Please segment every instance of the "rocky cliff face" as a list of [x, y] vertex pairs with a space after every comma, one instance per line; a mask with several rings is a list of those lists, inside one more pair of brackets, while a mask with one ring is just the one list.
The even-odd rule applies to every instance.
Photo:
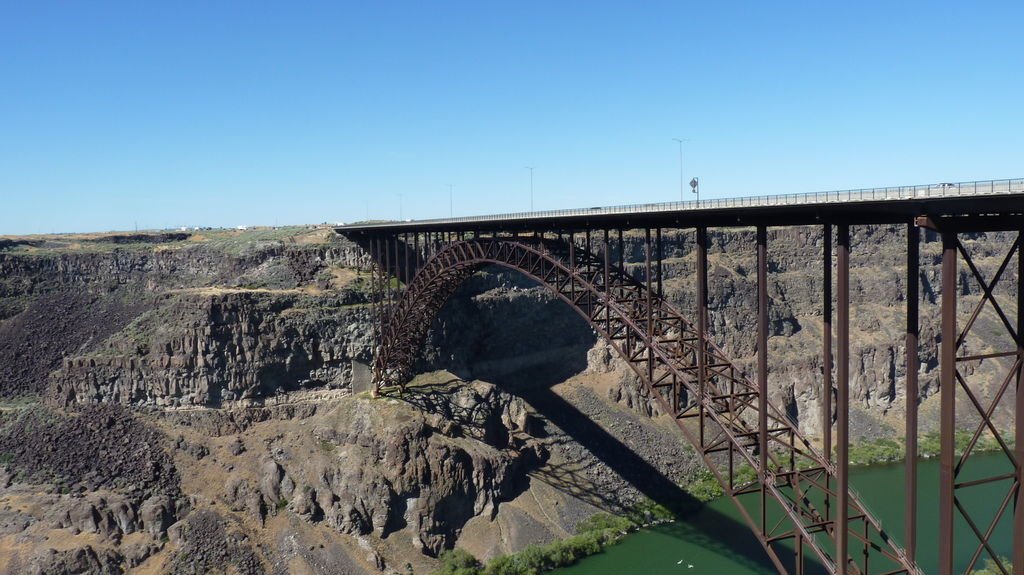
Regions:
[[524, 484], [525, 472], [540, 464], [545, 452], [527, 432], [530, 416], [523, 401], [499, 392], [490, 385], [475, 383], [452, 390], [418, 393], [402, 401], [357, 399], [342, 402], [324, 418], [319, 418], [304, 440], [315, 442], [318, 454], [296, 458], [300, 443], [293, 438], [274, 440], [273, 455], [262, 460], [258, 482], [237, 477], [226, 485], [223, 497], [233, 510], [251, 513], [254, 519], [264, 520], [268, 512], [286, 506], [297, 515], [353, 536], [372, 535], [383, 540], [399, 532], [415, 548], [433, 556], [452, 545], [465, 523], [477, 516], [493, 517], [501, 501], [511, 501]]
[[169, 451], [166, 437], [119, 406], [90, 406], [71, 416], [42, 407], [6, 411], [0, 415], [0, 453], [5, 461], [0, 471], [0, 549], [5, 560], [0, 567], [0, 573], [119, 573], [123, 566], [134, 567], [158, 552], [169, 527], [188, 512], [189, 502], [180, 489], [180, 477]]
[[[357, 271], [367, 260], [353, 244], [327, 236], [317, 242], [224, 249], [205, 245], [111, 253], [0, 256], [0, 268], [5, 272], [0, 303], [9, 315], [21, 305], [23, 311], [0, 323], [0, 353], [12, 356], [0, 365], [6, 376], [5, 394], [39, 390], [44, 384], [61, 403], [104, 402], [164, 407], [211, 406], [256, 401], [304, 388], [365, 389], [372, 354], [366, 297]], [[520, 383], [550, 385], [583, 371], [595, 337], [589, 327], [556, 299], [511, 273], [495, 269], [473, 278], [444, 310], [431, 332], [420, 366], [423, 371], [444, 368], [465, 378], [477, 377], [510, 385]], [[855, 435], [885, 435], [885, 419], [902, 408], [906, 367], [904, 360], [905, 230], [901, 227], [854, 227], [851, 284], [852, 320], [852, 398], [862, 425], [855, 425]], [[819, 432], [822, 318], [821, 227], [772, 229], [769, 238], [770, 364], [773, 399], [813, 435]], [[755, 362], [756, 272], [753, 230], [713, 230], [709, 238], [711, 330], [716, 342], [752, 374]], [[922, 245], [921, 393], [926, 399], [937, 391], [938, 244], [928, 233]], [[665, 295], [686, 314], [695, 310], [695, 239], [692, 232], [664, 231]], [[992, 275], [1013, 238], [1005, 233], [965, 239], [984, 272]], [[626, 267], [642, 277], [643, 237], [627, 234]], [[962, 289], [969, 298], [980, 298], [982, 289], [963, 273]], [[1002, 285], [1012, 295], [1015, 270], [1009, 269]], [[990, 315], [982, 320], [995, 330], [997, 319]]]
[[[585, 322], [552, 295], [510, 272], [490, 268], [471, 278], [435, 321], [419, 367], [423, 372], [445, 369], [403, 400], [369, 400], [370, 317], [365, 279], [366, 254], [328, 229], [196, 236], [18, 240], [0, 244], [0, 543], [11, 573], [117, 572], [139, 566], [149, 572], [334, 573], [429, 572], [435, 554], [457, 543], [483, 558], [564, 536], [584, 517], [600, 508], [620, 512], [644, 499], [673, 503], [685, 498], [677, 486], [693, 478], [700, 466], [642, 394], [631, 372], [603, 345]], [[852, 395], [856, 438], [899, 435], [905, 380], [903, 318], [903, 229], [855, 227], [852, 280]], [[789, 228], [770, 233], [770, 378], [772, 398], [813, 435], [819, 431], [822, 321], [820, 228]], [[710, 236], [711, 330], [715, 341], [753, 374], [756, 288], [753, 230], [716, 231]], [[937, 392], [938, 245], [929, 237], [922, 247], [921, 386], [926, 399]], [[695, 297], [693, 235], [665, 231], [665, 295], [684, 312], [693, 313]], [[998, 234], [965, 240], [989, 278], [1014, 238]], [[627, 234], [626, 259], [632, 274], [642, 275], [643, 238]], [[961, 270], [964, 301], [980, 301], [982, 290]], [[981, 379], [993, 379], [1003, 360], [969, 366]], [[999, 319], [986, 311], [978, 322], [983, 334], [997, 334]], [[1012, 265], [1000, 293], [1014, 296]], [[968, 348], [982, 353], [988, 344], [972, 338]], [[925, 431], [932, 422], [927, 399], [922, 414]]]
[[361, 328], [370, 322], [368, 307], [351, 303], [351, 293], [313, 297], [300, 293], [271, 293], [242, 290], [205, 290], [159, 298], [153, 309], [139, 316], [129, 328], [93, 352], [66, 359], [60, 369], [52, 375], [52, 394], [61, 404], [111, 402], [139, 406], [173, 407], [192, 406], [229, 406], [302, 389], [315, 388], [352, 390], [354, 382], [365, 387], [370, 346], [369, 332]]

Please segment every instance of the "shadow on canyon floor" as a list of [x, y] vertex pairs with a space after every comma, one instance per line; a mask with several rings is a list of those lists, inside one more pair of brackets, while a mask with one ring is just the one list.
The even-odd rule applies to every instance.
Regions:
[[[683, 522], [698, 512], [702, 514], [700, 532], [687, 531], [687, 540], [737, 560], [758, 572], [775, 570], [770, 560], [748, 526], [735, 518], [703, 505], [650, 463], [595, 422], [586, 414], [546, 386], [525, 386], [520, 383], [511, 387], [542, 417], [556, 426], [650, 500], [664, 507]], [[400, 398], [418, 409], [434, 413], [454, 422], [474, 436], [493, 444], [506, 444], [509, 438], [494, 436], [505, 428], [480, 417], [480, 413], [471, 407], [454, 406], [442, 389], [461, 380], [455, 379], [445, 383], [411, 388]], [[589, 504], [617, 515], [627, 515], [633, 512], [620, 498], [596, 488], [593, 481], [587, 477], [588, 465], [575, 462], [557, 465], [549, 462], [529, 472], [529, 481], [542, 481]], [[819, 563], [808, 557], [804, 573], [824, 572]], [[793, 555], [775, 545], [776, 552], [784, 557]], [[542, 429], [533, 429], [530, 433], [538, 437], [546, 436]]]
[[[699, 533], [698, 545], [740, 559], [753, 569], [772, 569], [772, 565], [761, 545], [746, 525], [727, 515], [706, 507], [663, 474], [655, 467], [596, 423], [589, 417], [563, 398], [547, 388], [538, 387], [522, 392], [521, 396], [541, 415], [558, 427], [650, 500], [668, 509], [682, 522], [699, 510], [706, 515], [702, 523], [710, 528]], [[538, 478], [575, 496], [614, 513], [625, 512], [614, 499], [583, 487], [589, 482], [578, 480], [574, 471], [554, 469], [550, 472], [537, 474]], [[818, 564], [808, 565], [807, 573], [818, 572]]]

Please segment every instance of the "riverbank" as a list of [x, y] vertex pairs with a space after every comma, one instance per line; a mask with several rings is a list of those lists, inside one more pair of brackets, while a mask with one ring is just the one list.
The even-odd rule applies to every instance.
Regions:
[[440, 555], [441, 567], [434, 571], [432, 575], [533, 575], [572, 565], [584, 558], [601, 553], [605, 548], [620, 541], [628, 535], [641, 529], [657, 526], [675, 521], [676, 517], [667, 509], [651, 502], [646, 502], [633, 510], [627, 517], [598, 513], [579, 523], [574, 536], [545, 545], [531, 545], [517, 553], [499, 556], [484, 565], [468, 552], [458, 549], [447, 551]]
[[[543, 546], [531, 546], [518, 553], [497, 557], [485, 566], [465, 551], [452, 551], [442, 556], [443, 566], [433, 575], [519, 575], [552, 572], [562, 575], [605, 575], [634, 569], [638, 561], [645, 566], [640, 572], [658, 573], [659, 564], [674, 572], [676, 567], [715, 565], [718, 572], [761, 574], [774, 573], [757, 540], [745, 531], [731, 502], [721, 497], [722, 489], [709, 471], [705, 471], [684, 489], [702, 504], [682, 521], [663, 508], [651, 505], [639, 509], [629, 517], [598, 514], [580, 525], [575, 536]], [[897, 539], [902, 533], [902, 517], [891, 510], [902, 511], [902, 505], [887, 500], [903, 493], [891, 485], [901, 485], [905, 449], [902, 440], [881, 439], [850, 446], [851, 480], [879, 517]], [[918, 442], [923, 489], [933, 482], [929, 474], [940, 451], [939, 434], [927, 434]], [[999, 465], [999, 443], [990, 437], [982, 437], [975, 447], [984, 466]], [[999, 573], [995, 565], [979, 561], [976, 574]], [[968, 433], [957, 433], [957, 450], [962, 452], [972, 438]], [[754, 470], [746, 467], [739, 473], [753, 476]], [[665, 556], [669, 552], [680, 556], [672, 562]], [[922, 567], [930, 561], [921, 554]], [[922, 525], [928, 512], [922, 510]], [[1008, 554], [1012, 549], [1008, 547], [1000, 553]]]
[[[732, 575], [770, 575], [776, 573], [756, 539], [745, 527], [739, 529], [740, 516], [730, 500], [722, 498], [709, 503], [695, 515], [668, 525], [642, 529], [596, 555], [582, 559], [574, 565], [552, 571], [552, 575], [619, 575], [623, 573], [643, 573], [647, 575], [670, 575], [682, 572], [691, 575], [728, 573]], [[897, 462], [851, 468], [851, 483], [891, 537], [900, 542], [903, 534], [903, 510], [902, 491], [904, 464]], [[917, 561], [924, 573], [938, 573], [938, 506], [929, 503], [938, 492], [939, 476], [939, 460], [922, 458], [919, 463], [918, 543]], [[962, 503], [981, 517], [992, 517], [1010, 484], [1004, 481], [962, 490], [958, 495]], [[955, 530], [956, 572], [967, 572], [969, 561], [977, 546], [977, 540], [965, 522], [958, 518]], [[1009, 460], [1002, 453], [983, 453], [972, 459], [971, 475], [998, 475], [1009, 470]], [[997, 555], [1008, 558], [1013, 553], [1012, 523], [1004, 518], [990, 539], [990, 544]], [[987, 564], [984, 552], [972, 571], [980, 575], [1001, 573], [994, 565]]]

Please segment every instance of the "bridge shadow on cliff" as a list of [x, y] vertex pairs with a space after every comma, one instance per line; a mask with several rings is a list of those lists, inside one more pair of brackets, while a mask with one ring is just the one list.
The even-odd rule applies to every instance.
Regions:
[[[687, 532], [686, 538], [705, 548], [727, 556], [757, 573], [776, 571], [762, 547], [745, 523], [704, 505], [686, 492], [657, 468], [560, 395], [545, 387], [536, 387], [519, 391], [520, 395], [542, 416], [555, 425], [647, 498], [670, 511], [683, 524], [700, 512], [703, 531]], [[588, 487], [593, 483], [580, 475], [577, 470], [549, 466], [537, 472], [536, 477], [550, 484], [598, 507], [617, 514], [629, 513], [617, 499]]]
[[[437, 355], [446, 359], [432, 365], [433, 370], [440, 366], [463, 380], [481, 379], [525, 400], [541, 418], [560, 429], [566, 438], [584, 447], [593, 457], [588, 465], [585, 457], [563, 462], [547, 461], [531, 470], [528, 481], [541, 481], [584, 502], [617, 515], [630, 515], [636, 510], [592, 478], [605, 471], [592, 463], [595, 458], [650, 500], [667, 509], [682, 523], [699, 518], [700, 529], [666, 529], [670, 534], [685, 535], [685, 539], [740, 563], [752, 573], [774, 573], [776, 569], [748, 525], [741, 519], [700, 503], [649, 461], [551, 388], [586, 369], [587, 355], [598, 337], [589, 324], [563, 302], [553, 298], [516, 303], [488, 297], [478, 302], [472, 296], [518, 275], [502, 271], [493, 278], [473, 276], [482, 285], [466, 285], [447, 303], [433, 332], [443, 335], [434, 342], [443, 352]], [[440, 405], [438, 396], [424, 403], [407, 397], [425, 411], [435, 411], [472, 431], [467, 435], [494, 433], [480, 426], [479, 413], [458, 413]], [[777, 544], [774, 548], [789, 572], [795, 572], [793, 554]], [[805, 574], [825, 571], [809, 550], [805, 553]], [[525, 288], [539, 285], [521, 276], [515, 284]], [[676, 430], [665, 429], [683, 442], [682, 436]], [[533, 429], [530, 435], [543, 436], [542, 430]], [[546, 439], [549, 443], [560, 440], [554, 434]], [[447, 321], [450, 329], [437, 329]], [[745, 506], [752, 511], [754, 506], [748, 501]]]
[[[670, 511], [679, 524], [658, 528], [662, 533], [681, 538], [710, 550], [748, 568], [750, 573], [774, 573], [775, 569], [759, 542], [743, 521], [703, 504], [682, 489], [655, 466], [596, 422], [589, 416], [546, 385], [526, 385], [520, 380], [509, 386], [544, 420], [557, 427], [568, 439], [582, 446], [592, 455], [648, 499]], [[580, 460], [559, 463], [539, 462], [529, 474], [529, 481], [541, 481], [590, 505], [620, 516], [636, 516], [637, 512], [615, 494], [604, 491], [592, 480], [595, 466]], [[453, 380], [443, 384], [410, 387], [401, 398], [426, 412], [435, 413], [456, 424], [468, 435], [499, 446], [511, 438], [495, 436], [495, 421], [489, 421], [476, 409], [454, 405], [444, 388], [461, 380]], [[825, 571], [808, 553], [804, 572], [810, 574]], [[531, 435], [555, 441], [556, 437], [542, 429], [529, 429]], [[689, 528], [686, 523], [699, 519], [699, 529]], [[786, 553], [776, 545], [776, 550], [787, 564]], [[528, 483], [516, 490], [516, 495], [528, 489]], [[794, 565], [786, 564], [788, 571], [794, 571]]]

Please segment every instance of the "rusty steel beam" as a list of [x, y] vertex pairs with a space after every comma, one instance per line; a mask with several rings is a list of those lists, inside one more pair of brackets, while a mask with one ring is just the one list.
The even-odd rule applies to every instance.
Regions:
[[912, 222], [907, 225], [906, 304], [906, 379], [905, 392], [906, 404], [905, 439], [904, 544], [907, 555], [911, 560], [916, 560], [917, 524], [918, 456], [918, 411], [919, 389], [918, 383], [919, 361], [918, 357], [919, 315], [920, 254], [919, 250], [920, 232], [917, 226]]
[[758, 226], [756, 231], [757, 255], [757, 290], [758, 294], [757, 365], [758, 397], [758, 472], [762, 478], [761, 487], [760, 513], [762, 534], [767, 534], [767, 500], [768, 496], [766, 479], [768, 472], [768, 371], [767, 356], [768, 322], [767, 267], [767, 232], [765, 226]]
[[663, 285], [663, 253], [662, 230], [660, 227], [656, 229], [656, 255], [657, 267], [656, 271], [657, 277], [657, 298], [664, 298]]
[[624, 259], [625, 247], [623, 235], [623, 229], [619, 228], [617, 231], [618, 241], [618, 269], [625, 269], [624, 263]]
[[849, 515], [848, 449], [849, 445], [849, 355], [850, 348], [849, 333], [850, 304], [849, 299], [849, 267], [850, 239], [849, 226], [841, 223], [837, 228], [838, 251], [837, 258], [837, 396], [836, 433], [836, 501], [837, 507], [835, 515], [836, 569], [837, 575], [846, 575], [849, 566], [846, 559], [848, 555]]
[[404, 234], [402, 243], [404, 255], [405, 256], [404, 261], [405, 266], [403, 272], [403, 286], [407, 286], [409, 282], [411, 269], [410, 266], [410, 252], [409, 247], [408, 234]]
[[[651, 233], [650, 228], [645, 228], [644, 232], [645, 276], [645, 286], [646, 300], [645, 311], [648, 338], [653, 334], [653, 311], [652, 306], [653, 302], [652, 285], [652, 263], [651, 258], [652, 254]], [[654, 376], [654, 356], [649, 348], [647, 351], [647, 367], [649, 380], [653, 380]]]
[[940, 398], [940, 470], [939, 493], [939, 563], [940, 575], [953, 575], [954, 501], [955, 398], [956, 348], [957, 331], [956, 324], [957, 294], [957, 238], [955, 232], [944, 232], [942, 236], [943, 249], [941, 279], [942, 300], [941, 305]]
[[1013, 556], [1014, 575], [1024, 575], [1024, 229], [1019, 229], [1017, 243], [1017, 354], [1018, 364], [1016, 376], [1015, 405], [1015, 428], [1016, 490], [1014, 504], [1013, 537], [1017, 543], [1014, 547]]
[[[833, 348], [832, 334], [833, 301], [832, 262], [833, 249], [832, 245], [833, 231], [831, 224], [823, 224], [823, 253], [822, 257], [823, 269], [823, 299], [822, 368], [823, 375], [821, 393], [821, 408], [822, 446], [826, 462], [830, 462], [832, 458], [832, 388]], [[823, 513], [826, 520], [830, 517], [831, 497], [826, 489], [823, 504]]]
[[[707, 393], [707, 373], [708, 299], [707, 228], [701, 226], [697, 231], [697, 277], [698, 281], [697, 298], [697, 342], [698, 392], [698, 401], [702, 401]], [[698, 414], [700, 443], [703, 447], [705, 443], [705, 417], [702, 409]]]

